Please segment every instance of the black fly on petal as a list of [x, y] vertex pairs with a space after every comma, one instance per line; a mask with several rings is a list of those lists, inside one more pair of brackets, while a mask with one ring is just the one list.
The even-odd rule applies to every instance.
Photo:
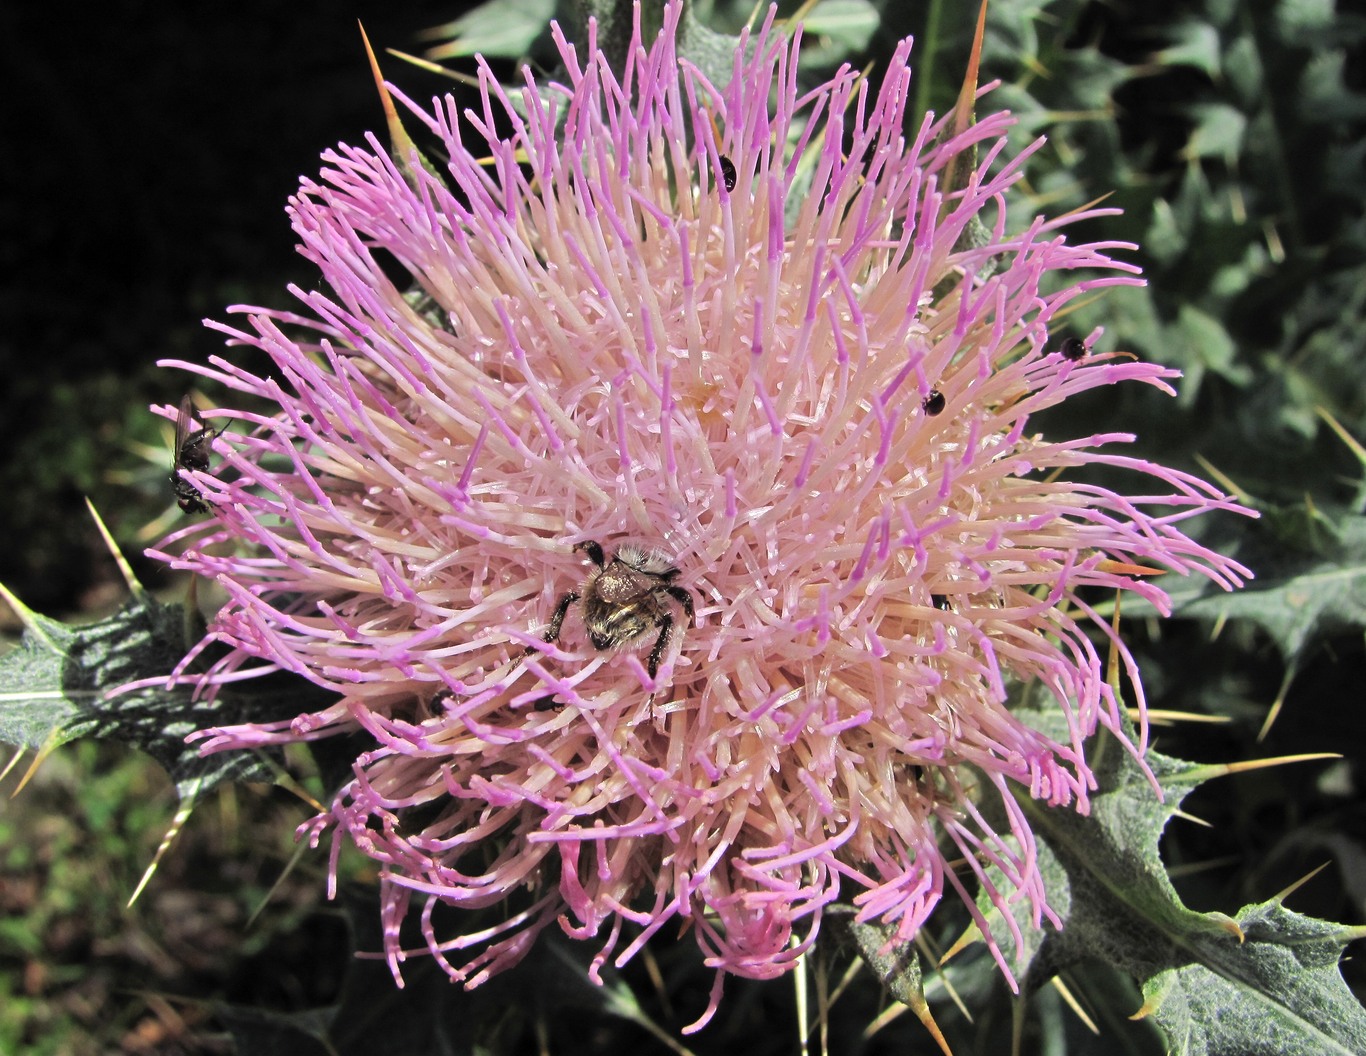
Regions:
[[170, 478], [177, 501], [183, 512], [190, 514], [208, 512], [209, 506], [198, 488], [182, 476], [181, 470], [205, 472], [210, 468], [210, 447], [212, 442], [223, 430], [205, 426], [192, 432], [190, 428], [193, 418], [191, 401], [188, 394], [182, 398], [178, 411], [176, 423], [172, 472]]

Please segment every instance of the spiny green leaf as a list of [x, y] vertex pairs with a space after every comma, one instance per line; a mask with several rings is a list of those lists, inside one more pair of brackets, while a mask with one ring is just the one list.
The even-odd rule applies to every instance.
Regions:
[[1032, 800], [1022, 803], [1036, 834], [1046, 842], [1068, 877], [1069, 903], [1061, 933], [1048, 933], [1029, 972], [1028, 985], [1035, 988], [1062, 969], [1090, 957], [1100, 957], [1140, 979], [1160, 970], [1186, 963], [1197, 946], [1235, 941], [1226, 915], [1197, 913], [1184, 907], [1168, 879], [1157, 848], [1161, 832], [1184, 796], [1200, 781], [1191, 779], [1194, 766], [1150, 752], [1145, 758], [1164, 790], [1160, 800], [1142, 770], [1109, 734], [1101, 734], [1092, 745], [1103, 757], [1096, 772], [1102, 786], [1092, 799], [1089, 817], [1068, 809], [1044, 809]]
[[486, 56], [519, 59], [527, 55], [532, 45], [546, 30], [554, 11], [554, 0], [489, 0], [455, 20], [433, 28], [424, 35], [429, 39], [444, 39], [448, 42], [432, 48], [429, 54], [432, 59], [441, 60], [481, 54]]
[[60, 676], [62, 658], [71, 647], [74, 629], [30, 611], [27, 615], [28, 627], [17, 647], [0, 659], [0, 741], [37, 750], [45, 745], [58, 746], [72, 737], [63, 735], [65, 724], [79, 713], [79, 705], [71, 698], [78, 692], [53, 684]]
[[185, 612], [181, 605], [166, 605], [146, 596], [129, 601], [117, 614], [96, 623], [71, 627], [29, 612], [30, 627], [16, 648], [0, 660], [0, 741], [46, 751], [81, 736], [116, 740], [144, 750], [159, 762], [182, 790], [195, 786], [205, 791], [223, 780], [259, 780], [269, 778], [269, 768], [253, 755], [238, 752], [202, 757], [184, 738], [195, 730], [228, 722], [266, 721], [290, 717], [327, 697], [321, 690], [293, 676], [272, 676], [222, 688], [213, 702], [195, 698], [192, 686], [158, 684], [114, 695], [110, 692], [130, 683], [169, 675], [186, 653], [196, 630], [187, 626]]
[[1197, 68], [1213, 78], [1219, 75], [1221, 64], [1220, 59], [1221, 55], [1220, 36], [1217, 28], [1203, 21], [1191, 20], [1172, 27], [1173, 43], [1158, 54], [1157, 58], [1165, 65], [1185, 65]]
[[181, 606], [166, 606], [147, 596], [131, 600], [115, 615], [95, 623], [71, 627], [27, 611], [29, 625], [17, 648], [0, 659], [0, 739], [37, 750], [105, 729], [112, 719], [115, 729], [128, 730], [135, 708], [120, 721], [115, 718], [125, 702], [105, 700], [106, 690], [155, 674], [168, 674], [187, 651], [184, 615]]
[[1346, 985], [1337, 966], [1346, 942], [1362, 937], [1357, 930], [1295, 914], [1274, 900], [1242, 909], [1236, 920], [1247, 938], [1240, 944], [1227, 942], [1202, 948], [1201, 962], [1158, 974], [1145, 983], [1144, 995], [1176, 1051], [1184, 1056], [1349, 1056], [1366, 1052], [1366, 1013]]
[[1359, 121], [1366, 115], [1366, 95], [1352, 89], [1346, 73], [1348, 56], [1340, 49], [1316, 54], [1306, 66], [1300, 84], [1301, 93], [1298, 111], [1305, 120], [1316, 123]]
[[1366, 628], [1366, 516], [1354, 515], [1343, 518], [1336, 526], [1336, 539], [1326, 532], [1318, 539], [1321, 552], [1297, 562], [1279, 574], [1263, 575], [1238, 592], [1206, 596], [1181, 607], [1181, 615], [1211, 619], [1238, 618], [1249, 620], [1263, 628], [1272, 638], [1289, 666], [1295, 666], [1308, 646], [1326, 631]]
[[[1066, 968], [1096, 959], [1121, 968], [1144, 985], [1145, 1006], [1167, 1033], [1171, 1052], [1189, 1056], [1366, 1052], [1366, 1014], [1341, 979], [1337, 966], [1345, 943], [1358, 936], [1354, 930], [1292, 914], [1276, 902], [1243, 909], [1236, 921], [1220, 913], [1197, 913], [1185, 907], [1169, 882], [1158, 849], [1163, 828], [1187, 793], [1219, 771], [1148, 752], [1145, 759], [1163, 790], [1160, 800], [1139, 765], [1111, 734], [1102, 732], [1090, 742], [1091, 764], [1099, 782], [1088, 816], [1066, 808], [1045, 808], [1026, 796], [1017, 797], [1039, 842], [1039, 860], [1050, 904], [1062, 922], [1061, 931], [1034, 931], [1021, 903], [1011, 907], [1027, 943], [1024, 951], [1013, 951], [1007, 935], [996, 935], [1007, 955], [1019, 952], [1027, 965], [1026, 992], [1034, 991]], [[1031, 721], [1056, 736], [1064, 734], [1058, 719], [1050, 713]], [[982, 898], [978, 904], [998, 921], [1002, 911]]]
[[821, 0], [804, 19], [805, 33], [830, 38], [848, 52], [864, 49], [879, 26], [878, 10], [867, 0]]
[[[1187, 961], [1189, 945], [1200, 935], [1216, 941], [1230, 936], [1228, 918], [1220, 914], [1199, 914], [1184, 908], [1171, 885], [1157, 851], [1162, 829], [1186, 793], [1198, 782], [1188, 777], [1194, 767], [1150, 751], [1145, 760], [1161, 783], [1165, 798], [1159, 799], [1144, 771], [1110, 733], [1100, 733], [1089, 744], [1090, 764], [1099, 784], [1085, 816], [1072, 808], [1047, 808], [1026, 796], [1016, 797], [1039, 841], [1039, 867], [1044, 879], [1050, 906], [1064, 924], [1061, 931], [1035, 929], [1023, 900], [1013, 909], [1026, 946], [1018, 951], [1004, 928], [995, 936], [1010, 960], [1017, 957], [1027, 965], [1026, 990], [1035, 990], [1059, 972], [1086, 959], [1098, 957], [1140, 979]], [[1056, 737], [1067, 737], [1062, 719], [1054, 713], [1023, 715], [1033, 724]], [[1000, 919], [1001, 911], [982, 896], [978, 902], [989, 920]]]
[[1334, 0], [1281, 0], [1274, 7], [1274, 18], [1278, 34], [1284, 36], [1288, 43], [1304, 45], [1320, 42], [1322, 34], [1329, 33], [1334, 29]]
[[1193, 305], [1181, 305], [1176, 323], [1168, 329], [1168, 346], [1183, 353], [1178, 357], [1186, 372], [1186, 380], [1178, 397], [1184, 406], [1193, 403], [1200, 379], [1209, 371], [1240, 385], [1245, 385], [1251, 380], [1252, 372], [1246, 364], [1240, 361], [1237, 348], [1225, 327], [1216, 317]]
[[1195, 104], [1188, 109], [1196, 124], [1184, 152], [1187, 159], [1210, 158], [1230, 160], [1238, 158], [1241, 151], [1248, 125], [1248, 117], [1234, 106], [1224, 103]]

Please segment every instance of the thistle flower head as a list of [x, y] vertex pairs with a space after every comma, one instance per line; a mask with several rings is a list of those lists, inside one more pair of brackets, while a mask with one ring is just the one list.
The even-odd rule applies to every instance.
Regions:
[[[806, 95], [795, 87], [799, 40], [766, 23], [738, 48], [729, 84], [715, 85], [675, 53], [676, 4], [653, 41], [636, 32], [623, 71], [556, 35], [566, 74], [509, 98], [485, 69], [481, 108], [410, 106], [450, 158], [440, 175], [395, 163], [378, 144], [338, 148], [289, 205], [302, 252], [321, 269], [326, 289], [296, 290], [298, 314], [251, 309], [230, 338], [265, 352], [274, 370], [255, 375], [225, 357], [193, 370], [274, 409], [220, 411], [240, 424], [214, 441], [213, 470], [182, 469], [213, 512], [161, 546], [165, 561], [219, 580], [229, 597], [209, 633], [230, 650], [202, 679], [210, 685], [281, 667], [337, 692], [336, 705], [283, 724], [207, 730], [207, 751], [365, 730], [375, 741], [312, 834], [331, 828], [381, 863], [391, 963], [399, 971], [398, 926], [412, 897], [466, 907], [513, 906], [493, 933], [450, 937], [424, 929], [431, 953], [469, 985], [516, 962], [548, 925], [602, 943], [598, 962], [627, 960], [662, 925], [686, 920], [717, 973], [767, 978], [791, 968], [838, 897], [911, 939], [948, 889], [1032, 904], [1035, 924], [1051, 917], [1020, 795], [1085, 811], [1094, 782], [1081, 743], [1101, 725], [1125, 734], [1102, 654], [1117, 651], [1142, 702], [1133, 661], [1089, 601], [1101, 587], [1169, 605], [1142, 567], [1202, 575], [1227, 588], [1246, 572], [1182, 534], [1185, 518], [1234, 503], [1194, 477], [1122, 454], [1122, 432], [1055, 440], [1029, 428], [1033, 414], [1091, 388], [1130, 381], [1166, 388], [1171, 369], [1061, 343], [1060, 314], [1082, 293], [1139, 280], [1102, 245], [1074, 245], [1042, 218], [1011, 234], [1004, 199], [1026, 156], [1006, 156], [1007, 115], [987, 116], [963, 133], [908, 113], [908, 41], [897, 48], [878, 89], [848, 68]], [[1031, 728], [1010, 708], [1010, 688], [1034, 682], [1065, 712], [1071, 735], [1059, 742]], [[1130, 470], [1141, 494], [1121, 495], [1081, 475], [1088, 466]], [[982, 159], [963, 186], [949, 186], [947, 168], [976, 148]], [[985, 245], [964, 236], [974, 219], [987, 222]], [[632, 633], [594, 636], [609, 616]]]

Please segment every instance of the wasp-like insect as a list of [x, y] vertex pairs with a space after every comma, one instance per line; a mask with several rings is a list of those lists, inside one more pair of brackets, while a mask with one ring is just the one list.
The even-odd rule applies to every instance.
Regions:
[[[557, 641], [569, 608], [580, 602], [585, 629], [594, 648], [605, 651], [632, 646], [656, 630], [658, 635], [645, 663], [652, 680], [673, 638], [676, 623], [672, 605], [680, 606], [690, 626], [696, 616], [691, 592], [673, 582], [681, 573], [662, 552], [634, 544], [622, 544], [608, 561], [600, 544], [590, 540], [574, 545], [575, 552], [586, 552], [596, 567], [577, 591], [566, 593], [560, 600], [542, 639], [548, 643]], [[539, 651], [534, 647], [528, 647], [523, 656]]]
[[206, 426], [191, 432], [192, 408], [190, 397], [186, 395], [180, 403], [176, 422], [173, 466], [170, 478], [176, 498], [182, 511], [188, 514], [208, 512], [209, 506], [198, 489], [181, 475], [182, 470], [205, 472], [211, 467], [209, 458], [211, 441], [223, 432]]

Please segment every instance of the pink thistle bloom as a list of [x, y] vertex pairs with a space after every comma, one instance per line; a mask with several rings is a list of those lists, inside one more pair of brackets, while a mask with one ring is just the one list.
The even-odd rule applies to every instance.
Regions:
[[[1124, 566], [1143, 565], [1236, 587], [1247, 571], [1182, 534], [1186, 518], [1237, 504], [1195, 477], [1116, 452], [1128, 433], [1050, 440], [1028, 429], [1031, 415], [1088, 389], [1133, 380], [1169, 391], [1170, 368], [1050, 342], [1050, 325], [1069, 302], [1098, 288], [1139, 282], [1111, 244], [1069, 245], [1055, 221], [1007, 234], [1004, 197], [1029, 154], [1007, 158], [1003, 113], [949, 136], [946, 120], [908, 123], [909, 42], [902, 42], [878, 90], [847, 68], [807, 95], [796, 91], [799, 42], [767, 23], [737, 50], [729, 85], [716, 86], [675, 53], [676, 5], [656, 40], [635, 39], [619, 79], [593, 43], [579, 53], [557, 32], [567, 84], [526, 83], [517, 107], [484, 69], [481, 110], [410, 106], [451, 158], [442, 177], [404, 173], [378, 144], [335, 150], [289, 205], [303, 254], [319, 266], [329, 291], [298, 291], [299, 314], [249, 309], [243, 329], [218, 328], [269, 355], [275, 370], [260, 377], [221, 357], [210, 367], [175, 364], [277, 407], [270, 416], [223, 408], [239, 428], [213, 440], [214, 468], [182, 470], [213, 513], [162, 543], [161, 559], [217, 580], [229, 594], [208, 635], [231, 649], [201, 680], [209, 686], [282, 668], [338, 693], [335, 705], [285, 723], [204, 730], [206, 752], [364, 731], [376, 742], [309, 836], [348, 837], [381, 865], [389, 963], [399, 975], [398, 924], [419, 895], [428, 947], [454, 978], [472, 986], [519, 960], [546, 926], [603, 943], [595, 965], [624, 962], [669, 921], [688, 922], [718, 979], [726, 973], [766, 979], [787, 971], [815, 938], [824, 908], [841, 897], [909, 941], [950, 887], [965, 900], [1010, 975], [972, 894], [1031, 905], [1036, 926], [1052, 916], [1018, 794], [1085, 812], [1094, 783], [1082, 744], [1100, 725], [1127, 737], [1102, 654], [1117, 649], [1143, 706], [1135, 663], [1090, 603], [1096, 587], [1133, 593], [1169, 612], [1164, 590]], [[1007, 705], [1011, 685], [1038, 681], [1068, 718], [1065, 744], [1030, 729]], [[429, 923], [431, 904], [514, 907], [492, 932], [442, 938]], [[1125, 495], [1076, 479], [1086, 466], [1131, 469], [1141, 494]], [[963, 189], [945, 190], [946, 166], [974, 146], [983, 160]], [[994, 223], [988, 245], [955, 249], [971, 219]], [[999, 796], [1008, 828], [995, 829], [977, 804]]]

